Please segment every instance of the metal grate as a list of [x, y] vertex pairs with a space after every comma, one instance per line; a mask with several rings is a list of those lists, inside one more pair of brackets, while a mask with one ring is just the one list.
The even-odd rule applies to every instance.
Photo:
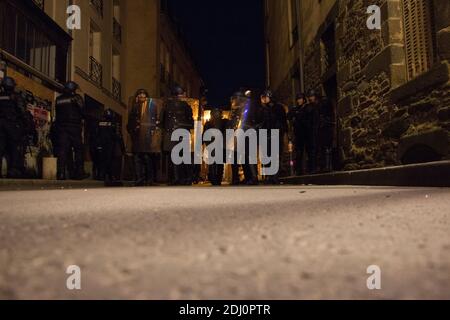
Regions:
[[122, 28], [119, 22], [114, 18], [113, 19], [113, 36], [120, 44], [122, 40]]
[[103, 0], [89, 0], [90, 4], [101, 17], [103, 17], [103, 9], [104, 5], [103, 4]]
[[90, 60], [89, 71], [89, 75], [90, 79], [94, 82], [99, 86], [102, 86], [103, 73], [103, 69], [101, 64], [93, 57], [91, 55]]
[[118, 100], [116, 101], [121, 101], [121, 84], [118, 80], [113, 77], [112, 80], [112, 91], [114, 99]]
[[403, 5], [405, 36], [406, 60], [408, 75], [409, 79], [412, 79], [422, 74], [430, 69], [434, 61], [434, 57], [432, 35], [432, 19], [429, 1], [425, 0], [416, 0], [412, 1], [408, 0], [404, 0]]

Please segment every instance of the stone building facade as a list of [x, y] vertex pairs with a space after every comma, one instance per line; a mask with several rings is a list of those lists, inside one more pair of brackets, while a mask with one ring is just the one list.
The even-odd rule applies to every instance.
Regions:
[[300, 72], [301, 54], [301, 43], [299, 40], [299, 17], [300, 1], [296, 0], [288, 0], [284, 1], [274, 0], [265, 0], [265, 28], [266, 62], [266, 86], [272, 89], [278, 101], [288, 106], [292, 104], [296, 92], [302, 89], [301, 77]]
[[[336, 116], [335, 145], [338, 155], [334, 168], [351, 170], [436, 161], [450, 159], [450, 18], [450, 2], [445, 0], [302, 0], [299, 18], [303, 79], [304, 89], [317, 88], [331, 100]], [[376, 4], [381, 10], [381, 30], [367, 28], [367, 20], [371, 15], [367, 8]]]

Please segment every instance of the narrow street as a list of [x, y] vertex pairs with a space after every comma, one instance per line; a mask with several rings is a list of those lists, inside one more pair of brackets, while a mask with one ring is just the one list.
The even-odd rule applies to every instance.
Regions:
[[[137, 188], [0, 192], [0, 299], [261, 299], [380, 299], [450, 298], [450, 193], [448, 189], [413, 188], [319, 187], [288, 186], [284, 187], [234, 188]], [[81, 291], [71, 291], [66, 288], [66, 268], [74, 264], [81, 268]], [[381, 268], [382, 290], [367, 290], [367, 268], [374, 264]]]

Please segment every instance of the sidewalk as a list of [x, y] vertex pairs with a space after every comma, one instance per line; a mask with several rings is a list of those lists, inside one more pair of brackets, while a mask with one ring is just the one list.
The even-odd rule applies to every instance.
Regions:
[[356, 185], [379, 186], [400, 186], [423, 187], [450, 187], [450, 161], [441, 161], [422, 164], [408, 165], [392, 167], [364, 170], [340, 172], [336, 172], [324, 174], [312, 175], [297, 177], [290, 177], [281, 179], [285, 184], [306, 185]]

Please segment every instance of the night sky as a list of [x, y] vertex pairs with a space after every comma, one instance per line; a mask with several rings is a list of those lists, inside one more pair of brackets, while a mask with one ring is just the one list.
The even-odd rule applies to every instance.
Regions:
[[216, 106], [228, 106], [230, 95], [242, 87], [263, 88], [265, 83], [265, 61], [263, 11], [263, 0], [257, 0], [174, 0], [169, 0], [169, 5], [184, 33], [202, 77], [209, 91], [209, 104]]

